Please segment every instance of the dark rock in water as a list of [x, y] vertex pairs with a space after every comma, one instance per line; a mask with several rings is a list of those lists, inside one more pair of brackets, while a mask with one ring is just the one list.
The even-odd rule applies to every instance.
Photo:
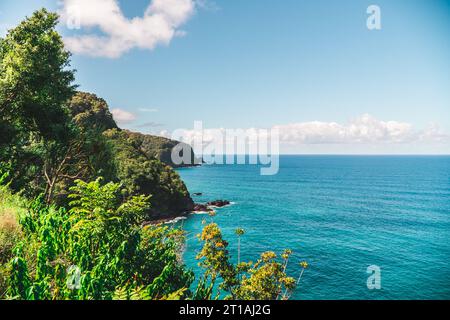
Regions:
[[212, 211], [207, 205], [203, 204], [195, 204], [194, 207], [193, 211], [196, 212], [208, 212]]
[[215, 201], [209, 202], [208, 201], [207, 206], [218, 207], [220, 208], [221, 207], [227, 206], [231, 204], [231, 202], [226, 200], [217, 200]]
[[213, 208], [219, 208], [227, 206], [231, 204], [231, 202], [226, 200], [218, 200], [210, 202], [209, 202], [205, 204], [197, 204], [199, 203], [194, 204], [194, 207], [193, 212], [212, 212], [214, 211]]
[[204, 194], [202, 193], [193, 193], [194, 196], [201, 196]]

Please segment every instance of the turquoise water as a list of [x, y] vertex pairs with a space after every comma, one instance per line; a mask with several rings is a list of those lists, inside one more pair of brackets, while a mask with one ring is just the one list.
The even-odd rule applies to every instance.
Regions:
[[[180, 169], [180, 173], [191, 192], [203, 192], [203, 196], [194, 198], [196, 202], [224, 199], [234, 201], [234, 205], [218, 210], [218, 215], [214, 219], [221, 227], [226, 238], [230, 243], [230, 252], [236, 258], [237, 240], [233, 230], [238, 227], [245, 228], [247, 233], [242, 240], [242, 259], [254, 261], [262, 251], [271, 250], [279, 252], [288, 247], [295, 252], [288, 272], [294, 276], [298, 275], [297, 263], [306, 259], [310, 265], [304, 275], [301, 286], [295, 292], [293, 299], [450, 299], [450, 157], [324, 156], [282, 156], [280, 173], [274, 176], [259, 176], [259, 166], [239, 165], [207, 165], [198, 168]], [[185, 256], [187, 265], [196, 269], [195, 255], [200, 246], [194, 236], [201, 231], [203, 215], [192, 215], [182, 223], [190, 235]], [[366, 272], [369, 265], [378, 265], [381, 269], [381, 290], [368, 290], [366, 283], [369, 276]]]

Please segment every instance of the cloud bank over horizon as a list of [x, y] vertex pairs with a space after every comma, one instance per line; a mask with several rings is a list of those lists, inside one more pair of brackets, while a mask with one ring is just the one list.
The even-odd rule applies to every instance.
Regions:
[[364, 114], [344, 124], [340, 124], [335, 122], [324, 122], [316, 121], [273, 126], [273, 128], [279, 129], [281, 141], [285, 143], [318, 144], [351, 144], [374, 143], [382, 143], [399, 144], [417, 142], [441, 142], [448, 140], [449, 136], [442, 132], [437, 124], [430, 124], [425, 130], [418, 130], [410, 123], [395, 121], [385, 121], [379, 120], [369, 114]]
[[64, 38], [67, 49], [76, 54], [98, 57], [117, 58], [134, 48], [152, 50], [159, 45], [168, 45], [174, 37], [183, 36], [185, 32], [179, 29], [195, 12], [195, 0], [149, 0], [149, 5], [142, 17], [137, 17], [130, 19], [124, 16], [117, 0], [62, 0], [62, 7], [59, 13], [63, 22], [69, 27], [92, 30], [97, 29], [101, 31], [101, 35], [94, 33], [85, 33]]
[[[441, 146], [443, 152], [450, 152], [450, 134], [443, 132], [437, 124], [431, 124], [423, 129], [418, 129], [409, 123], [397, 121], [386, 121], [380, 120], [368, 114], [364, 114], [343, 124], [335, 122], [324, 122], [320, 121], [302, 122], [272, 126], [271, 130], [276, 129], [279, 133], [281, 151], [289, 153], [303, 152], [308, 153], [401, 153], [427, 153], [415, 151], [417, 146]], [[205, 144], [217, 143], [217, 134], [226, 132], [226, 128], [203, 129], [203, 139]], [[183, 142], [190, 143], [202, 135], [199, 131], [190, 129], [177, 130], [177, 136], [181, 136]], [[245, 128], [240, 130], [244, 133], [250, 144], [256, 142], [260, 136], [267, 134], [258, 128]], [[174, 138], [170, 131], [161, 131], [158, 135], [170, 138]], [[442, 153], [440, 152], [427, 151], [431, 153]]]

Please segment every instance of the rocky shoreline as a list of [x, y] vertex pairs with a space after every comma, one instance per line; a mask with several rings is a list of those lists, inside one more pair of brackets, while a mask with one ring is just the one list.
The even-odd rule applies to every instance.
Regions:
[[185, 219], [191, 214], [205, 213], [214, 212], [214, 209], [221, 208], [228, 206], [232, 204], [229, 200], [216, 200], [215, 201], [211, 201], [203, 204], [199, 203], [194, 204], [193, 210], [182, 215], [175, 216], [146, 222], [142, 225], [145, 226], [156, 225], [172, 223], [180, 220]]
[[194, 205], [194, 209], [193, 212], [210, 212], [214, 211], [215, 208], [221, 208], [227, 206], [231, 204], [231, 202], [227, 200], [214, 200], [216, 201], [212, 201], [205, 204], [198, 204], [198, 203]]

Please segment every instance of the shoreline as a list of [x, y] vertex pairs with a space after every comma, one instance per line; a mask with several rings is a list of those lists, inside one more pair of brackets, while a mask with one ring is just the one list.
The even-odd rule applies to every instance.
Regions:
[[150, 226], [156, 226], [161, 225], [174, 224], [178, 222], [183, 220], [187, 220], [190, 216], [195, 215], [207, 215], [213, 212], [217, 209], [220, 209], [228, 207], [235, 205], [235, 202], [229, 202], [229, 204], [222, 206], [209, 206], [207, 207], [213, 209], [209, 211], [200, 210], [196, 211], [190, 211], [178, 216], [176, 216], [165, 218], [160, 219], [152, 221], [147, 221], [143, 223], [143, 227]]

